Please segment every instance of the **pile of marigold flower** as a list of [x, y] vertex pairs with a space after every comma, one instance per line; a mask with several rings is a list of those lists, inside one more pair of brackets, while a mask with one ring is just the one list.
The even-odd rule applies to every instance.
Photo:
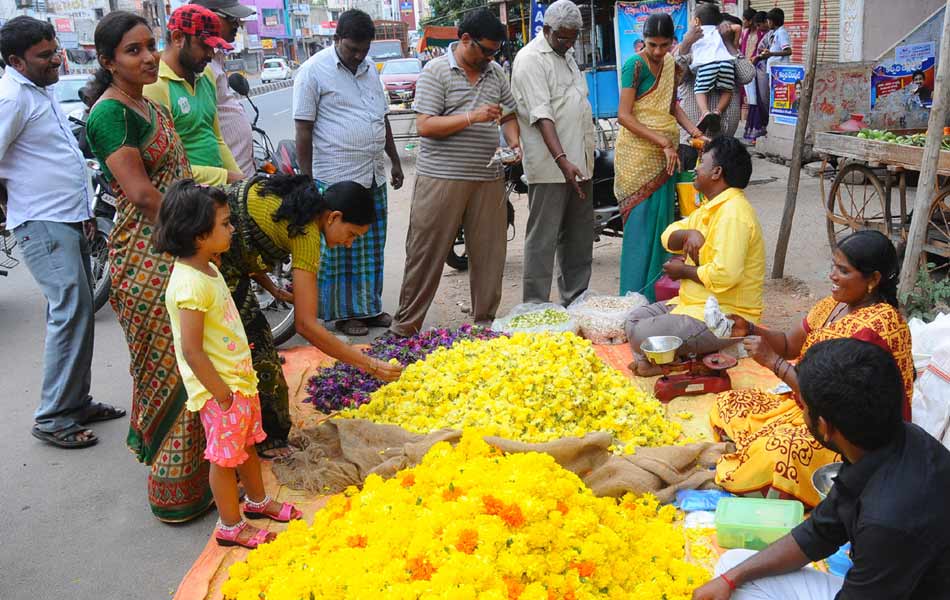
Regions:
[[476, 432], [468, 432], [455, 449], [446, 443], [435, 444], [420, 465], [385, 481], [374, 475], [368, 478], [362, 491], [351, 490], [335, 497], [316, 515], [312, 526], [296, 520], [275, 541], [250, 552], [245, 561], [230, 566], [230, 578], [221, 588], [226, 599], [238, 600], [449, 599], [453, 600], [648, 599], [684, 600], [710, 576], [704, 568], [685, 562], [684, 533], [678, 522], [678, 512], [671, 506], [660, 507], [653, 497], [597, 498], [574, 474], [558, 466], [550, 455], [534, 453], [504, 455], [487, 445]]
[[439, 349], [422, 361], [409, 365], [398, 380], [372, 393], [370, 402], [352, 410], [344, 411], [342, 416], [398, 425], [408, 430], [423, 433], [443, 428], [478, 428], [493, 435], [529, 442], [541, 442], [598, 431], [613, 433], [619, 448], [631, 453], [636, 446], [662, 446], [676, 443], [681, 434], [681, 426], [666, 419], [664, 407], [651, 395], [640, 389], [618, 371], [604, 363], [596, 354], [591, 343], [571, 333], [517, 334], [485, 341], [460, 341], [449, 349]]
[[[345, 408], [354, 408], [369, 401], [370, 394], [383, 385], [382, 381], [368, 373], [343, 362], [337, 362], [331, 366], [321, 369], [308, 380], [306, 401], [322, 412], [329, 413]], [[370, 356], [385, 361], [396, 360], [404, 366], [420, 360], [440, 347], [450, 347], [458, 340], [491, 339], [499, 335], [490, 329], [466, 324], [456, 329], [434, 328], [406, 338], [390, 337], [379, 338], [365, 351]]]

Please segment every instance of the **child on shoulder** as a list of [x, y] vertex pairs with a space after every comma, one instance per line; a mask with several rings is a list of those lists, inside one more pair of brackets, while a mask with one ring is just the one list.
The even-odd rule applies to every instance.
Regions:
[[249, 525], [241, 516], [235, 470], [239, 474], [247, 493], [243, 508], [244, 516], [286, 522], [303, 516], [292, 504], [274, 502], [266, 495], [255, 445], [267, 438], [262, 427], [256, 375], [243, 325], [225, 280], [215, 265], [215, 258], [229, 249], [233, 231], [227, 197], [221, 190], [186, 179], [173, 184], [165, 195], [153, 241], [155, 248], [177, 257], [165, 294], [165, 301], [173, 334], [177, 364], [188, 395], [186, 409], [198, 412], [206, 434], [205, 458], [210, 461], [210, 484], [219, 515], [214, 537], [220, 545], [252, 548], [273, 540], [275, 534]]
[[[725, 46], [719, 27], [724, 18], [717, 5], [710, 3], [697, 4], [693, 23], [702, 26], [703, 36], [692, 45], [691, 52], [692, 58], [690, 68], [695, 72], [694, 94], [701, 115], [698, 127], [702, 132], [718, 133], [721, 115], [727, 108], [732, 99], [735, 87], [736, 58]], [[717, 107], [710, 109], [707, 96], [714, 91], [720, 92]]]

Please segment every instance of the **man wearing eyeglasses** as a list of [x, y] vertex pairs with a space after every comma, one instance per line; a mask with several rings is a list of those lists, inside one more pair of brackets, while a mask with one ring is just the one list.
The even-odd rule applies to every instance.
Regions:
[[595, 135], [586, 81], [575, 60], [573, 47], [582, 26], [582, 14], [573, 0], [558, 0], [548, 7], [544, 16], [543, 35], [538, 35], [515, 56], [512, 74], [512, 89], [518, 104], [518, 117], [525, 156], [524, 167], [529, 187], [529, 214], [526, 233], [523, 284], [523, 302], [549, 303], [555, 257], [559, 266], [558, 288], [561, 302], [566, 306], [587, 290], [591, 276], [594, 218], [591, 198]]
[[498, 145], [500, 124], [508, 145], [515, 151], [515, 162], [520, 158], [519, 127], [514, 113], [516, 104], [504, 70], [493, 59], [501, 50], [506, 33], [504, 25], [485, 8], [466, 13], [458, 29], [460, 40], [450, 45], [445, 54], [428, 62], [417, 82], [415, 105], [418, 132], [421, 139], [406, 248], [406, 267], [400, 295], [400, 307], [389, 330], [399, 336], [409, 336], [419, 331], [438, 288], [444, 261], [451, 248], [460, 225], [464, 225], [469, 271], [473, 319], [478, 323], [489, 322], [494, 316], [500, 302], [506, 251], [507, 212], [505, 203], [503, 167], [491, 161]]
[[[228, 75], [224, 67], [226, 52], [217, 49], [209, 66], [214, 75], [217, 95], [217, 110], [222, 137], [232, 153], [243, 174], [247, 177], [252, 177], [256, 171], [253, 153], [253, 132], [239, 95], [228, 86]], [[256, 13], [254, 9], [241, 4], [236, 0], [195, 0], [194, 3], [209, 9], [218, 17], [221, 25], [221, 37], [230, 44], [234, 44], [238, 30], [244, 25], [242, 20]]]

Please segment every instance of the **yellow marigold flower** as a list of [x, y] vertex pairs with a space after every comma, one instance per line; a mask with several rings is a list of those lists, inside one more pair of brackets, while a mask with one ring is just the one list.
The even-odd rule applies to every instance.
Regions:
[[444, 442], [433, 446], [419, 465], [388, 480], [368, 477], [363, 489], [333, 497], [310, 525], [295, 520], [275, 540], [249, 553], [245, 561], [232, 565], [221, 591], [228, 600], [342, 600], [376, 598], [399, 600], [454, 600], [643, 599], [685, 600], [710, 575], [705, 568], [686, 562], [686, 539], [677, 510], [660, 506], [654, 497], [596, 498], [575, 474], [560, 467], [550, 455], [533, 453], [500, 455], [477, 432], [466, 432], [456, 448]]
[[440, 348], [422, 361], [409, 365], [398, 380], [377, 390], [366, 405], [340, 413], [342, 417], [368, 419], [376, 422], [396, 424], [412, 431], [424, 433], [442, 428], [480, 428], [485, 434], [531, 442], [544, 442], [563, 437], [574, 437], [597, 431], [608, 431], [618, 440], [613, 450], [630, 454], [636, 446], [662, 446], [680, 442], [682, 426], [666, 419], [666, 409], [650, 394], [638, 388], [625, 376], [602, 361], [589, 342], [573, 334], [520, 334], [489, 340], [460, 341], [450, 348]]

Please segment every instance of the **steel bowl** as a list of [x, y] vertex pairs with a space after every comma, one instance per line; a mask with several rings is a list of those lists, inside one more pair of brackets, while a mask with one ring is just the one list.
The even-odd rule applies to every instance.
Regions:
[[834, 479], [838, 474], [843, 464], [842, 462], [835, 462], [823, 466], [816, 470], [812, 477], [812, 484], [823, 501], [827, 496], [834, 484]]
[[683, 340], [676, 336], [651, 336], [642, 342], [640, 349], [649, 360], [658, 365], [668, 364], [674, 361], [676, 350], [683, 344]]

